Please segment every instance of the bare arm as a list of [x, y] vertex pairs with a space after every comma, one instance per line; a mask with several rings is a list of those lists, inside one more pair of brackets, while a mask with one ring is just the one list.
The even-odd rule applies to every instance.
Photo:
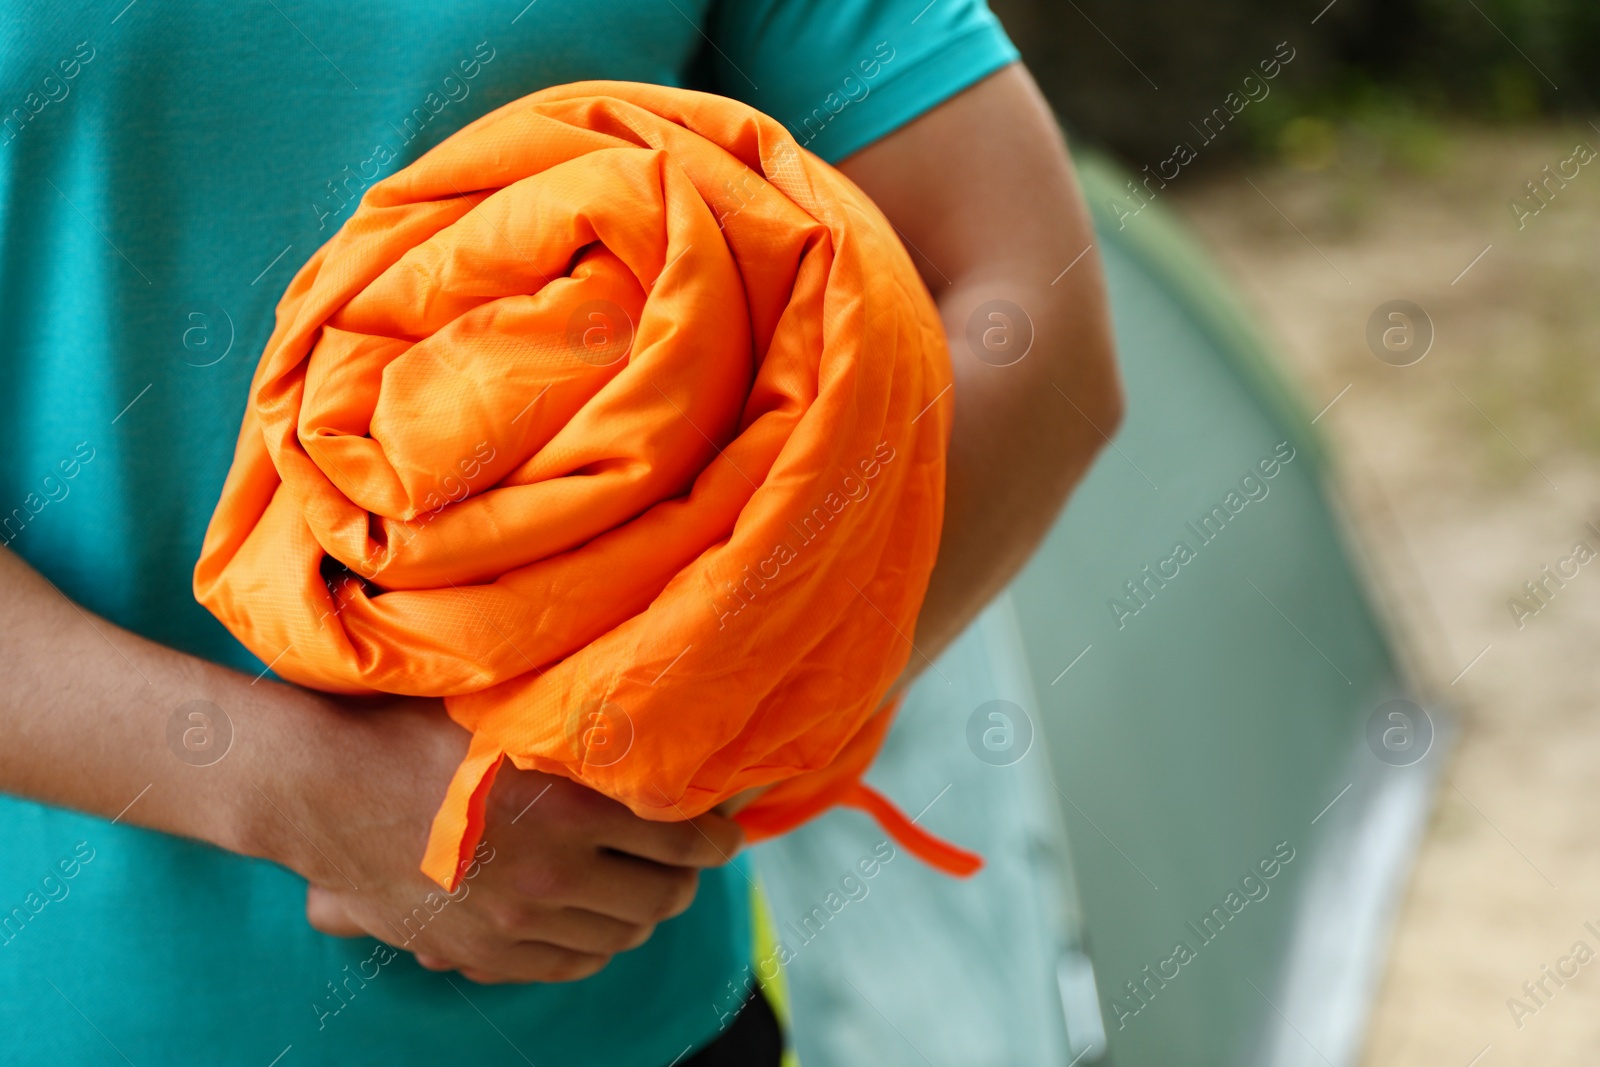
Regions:
[[[0, 583], [7, 609], [0, 617], [0, 670], [7, 682], [0, 690], [0, 788], [9, 793], [110, 818], [122, 813], [125, 822], [204, 840], [234, 852], [264, 856], [279, 850], [278, 833], [264, 815], [272, 810], [264, 798], [253, 805], [238, 802], [240, 795], [264, 786], [275, 801], [273, 774], [267, 762], [286, 747], [290, 754], [324, 740], [317, 721], [333, 711], [312, 694], [248, 677], [144, 640], [82, 610], [10, 552], [0, 550]], [[166, 722], [177, 707], [191, 700], [207, 700], [224, 709], [238, 735], [226, 757], [212, 767], [185, 764], [167, 745]]]
[[[696, 869], [723, 864], [742, 841], [737, 826], [712, 814], [685, 824], [645, 822], [617, 803], [564, 779], [504, 768], [490, 796], [486, 835], [490, 857], [425, 928], [415, 932], [402, 923], [440, 889], [417, 871], [432, 816], [469, 739], [436, 701], [400, 700], [358, 705], [244, 675], [155, 644], [83, 611], [7, 550], [0, 549], [0, 675], [0, 791], [212, 843], [230, 851], [274, 860], [307, 877], [309, 918], [328, 933], [369, 934], [417, 953], [424, 966], [457, 968], [477, 980], [568, 980], [598, 971], [614, 953], [644, 943], [657, 922], [685, 910], [696, 892]], [[173, 711], [192, 700], [210, 701], [225, 713], [234, 735], [226, 756], [206, 766], [184, 761], [167, 736]]]
[[[902, 235], [937, 301], [948, 332], [955, 375], [955, 420], [948, 458], [946, 511], [940, 553], [915, 633], [919, 652], [934, 659], [1022, 567], [1121, 418], [1121, 401], [1101, 270], [1090, 223], [1058, 127], [1031, 77], [1020, 64], [1006, 68], [844, 162], [840, 169], [873, 198]], [[1032, 349], [1014, 365], [998, 366], [1021, 335], [991, 334], [997, 348], [981, 360], [968, 345], [969, 322], [987, 301], [1008, 300], [1032, 319]], [[907, 677], [927, 667], [922, 656], [913, 655]], [[982, 313], [979, 332], [1005, 324]]]

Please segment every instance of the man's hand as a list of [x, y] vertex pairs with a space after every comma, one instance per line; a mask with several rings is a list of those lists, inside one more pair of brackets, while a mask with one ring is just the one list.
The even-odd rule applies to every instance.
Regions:
[[[614, 954], [645, 941], [658, 921], [683, 911], [694, 897], [699, 869], [726, 862], [743, 841], [736, 825], [716, 814], [678, 825], [639, 820], [620, 805], [566, 780], [503, 768], [490, 795], [486, 842], [478, 870], [450, 900], [419, 869], [433, 815], [467, 746], [467, 734], [446, 717], [441, 702], [421, 700], [343, 701], [232, 671], [138, 637], [80, 609], [7, 550], [0, 550], [0, 678], [0, 791], [212, 843], [228, 851], [279, 861], [309, 879], [308, 915], [319, 929], [344, 934], [367, 933], [416, 952], [426, 966], [458, 968], [479, 981], [571, 980], [594, 973]], [[181, 745], [191, 701], [204, 701], [232, 739], [223, 752], [198, 762]]]
[[307, 839], [285, 826], [272, 836], [281, 857], [308, 876], [307, 916], [314, 928], [343, 937], [368, 935], [415, 953], [420, 964], [432, 970], [456, 970], [478, 982], [571, 981], [596, 973], [617, 953], [640, 946], [651, 936], [657, 923], [682, 913], [695, 897], [699, 869], [724, 865], [743, 843], [739, 826], [714, 813], [683, 824], [641, 820], [621, 804], [563, 778], [502, 766], [488, 800], [484, 843], [456, 891], [448, 895], [417, 869], [431, 821], [451, 774], [466, 750], [467, 734], [448, 719], [440, 701], [408, 700], [351, 711], [340, 728], [354, 733], [329, 752], [328, 767], [316, 771], [298, 800]]

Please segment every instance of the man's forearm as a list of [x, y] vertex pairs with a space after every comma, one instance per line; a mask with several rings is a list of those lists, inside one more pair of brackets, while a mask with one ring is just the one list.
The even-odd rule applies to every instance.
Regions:
[[919, 651], [936, 657], [1017, 574], [1051, 528], [1064, 503], [1120, 422], [1120, 403], [1101, 312], [1048, 290], [1048, 280], [1023, 277], [1009, 280], [976, 279], [954, 282], [939, 302], [954, 347], [967, 348], [966, 327], [974, 309], [999, 298], [1028, 310], [1035, 345], [1024, 360], [1012, 366], [991, 366], [965, 353], [956, 355], [955, 415], [947, 462], [946, 507], [939, 556], [916, 628]]
[[[258, 684], [236, 672], [147, 641], [81, 609], [9, 551], [0, 548], [0, 597], [7, 606], [0, 628], [0, 791], [205, 841], [233, 851], [280, 858], [293, 851], [287, 839], [293, 832], [272, 805], [286, 806], [282, 769], [308, 745], [326, 743], [332, 706], [317, 696], [262, 679]], [[199, 700], [215, 705], [226, 718], [191, 718], [186, 712], [170, 743], [169, 724], [183, 704]], [[213, 744], [231, 730], [231, 746], [215, 763], [203, 747], [208, 729]], [[255, 795], [255, 805], [240, 800]]]

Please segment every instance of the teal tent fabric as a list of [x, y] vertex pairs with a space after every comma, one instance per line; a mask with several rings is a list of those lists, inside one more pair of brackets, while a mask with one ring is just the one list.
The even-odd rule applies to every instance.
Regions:
[[[1096, 209], [1130, 403], [1124, 426], [1013, 590], [1058, 782], [1071, 799], [1065, 808], [1112, 1056], [1124, 1063], [1241, 1064], [1265, 1056], [1277, 1040], [1288, 990], [1304, 967], [1301, 900], [1316, 892], [1347, 816], [1383, 797], [1388, 768], [1366, 746], [1366, 725], [1375, 708], [1408, 689], [1327, 495], [1321, 444], [1236, 300], [1170, 217], [1150, 207], [1120, 230], [1107, 205], [1123, 178], [1093, 162], [1084, 168], [1087, 196]], [[1371, 869], [1350, 896], [1381, 897], [1391, 891], [1404, 851]], [[1323, 1038], [1320, 1057], [1352, 1043], [1348, 1027]], [[1353, 787], [1331, 819], [1319, 816], [1347, 784]], [[1396, 808], [1393, 819], [1417, 821], [1420, 806]], [[1220, 905], [1228, 921], [1202, 921]], [[1302, 1014], [1300, 1029], [1319, 1029]]]
[[[1367, 722], [1379, 705], [1410, 691], [1326, 491], [1325, 449], [1250, 318], [1176, 220], [1155, 205], [1121, 226], [1109, 205], [1127, 176], [1093, 156], [1078, 161], [1095, 215], [1129, 401], [1126, 421], [1036, 555], [1005, 595], [915, 686], [874, 777], [912, 811], [939, 773], [954, 784], [929, 823], [986, 854], [989, 886], [1050, 886], [1050, 894], [1010, 891], [966, 911], [962, 886], [917, 878], [879, 891], [880, 920], [858, 939], [822, 940], [794, 963], [794, 1013], [805, 1067], [864, 1062], [919, 1062], [909, 1043], [965, 1030], [990, 1042], [988, 1053], [962, 1051], [961, 1063], [1271, 1064], [1353, 1062], [1389, 912], [1427, 807], [1437, 751], [1413, 766], [1390, 766], [1367, 746]], [[820, 877], [869, 835], [842, 812], [777, 843], [758, 858], [770, 882], [798, 881], [773, 889], [778, 924], [804, 908]], [[1004, 770], [983, 764], [963, 731], [980, 704], [1009, 693], [1036, 728], [1035, 752]], [[982, 643], [997, 610], [1015, 618], [1015, 649]], [[892, 975], [899, 995], [870, 1004], [847, 986], [889, 988]], [[1046, 789], [998, 789], [992, 772], [1046, 783]], [[990, 974], [1011, 975], [997, 1001]], [[1053, 968], [1041, 965], [1040, 945], [1059, 956]]]
[[[1065, 836], [1051, 797], [1049, 762], [1031, 726], [1013, 710], [1037, 706], [1011, 601], [1002, 595], [967, 629], [912, 688], [868, 779], [930, 831], [983, 853], [987, 866], [969, 880], [953, 879], [919, 863], [858, 811], [838, 810], [754, 851], [787, 969], [794, 1014], [794, 1041], [802, 1067], [931, 1063], [981, 1067], [1068, 1063], [1073, 1043], [1062, 1016], [1056, 976], [1062, 958], [1077, 959], [1076, 922]], [[973, 712], [994, 703], [1015, 722], [979, 717], [981, 728], [1001, 730], [993, 763], [979, 759], [967, 741]], [[860, 859], [893, 855], [870, 880], [858, 876]], [[1080, 1004], [1093, 1016], [1093, 996]]]

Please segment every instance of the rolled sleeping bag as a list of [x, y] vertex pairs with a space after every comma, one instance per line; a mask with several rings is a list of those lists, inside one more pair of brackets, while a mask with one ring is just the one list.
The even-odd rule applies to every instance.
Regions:
[[929, 836], [860, 780], [890, 724], [884, 696], [907, 662], [941, 529], [952, 376], [938, 312], [889, 222], [860, 190], [759, 111], [712, 94], [623, 82], [586, 82], [539, 91], [484, 116], [368, 191], [342, 229], [299, 270], [278, 305], [275, 326], [255, 374], [235, 455], [193, 576], [196, 598], [283, 679], [333, 693], [433, 696], [474, 736], [433, 824], [422, 870], [451, 890], [482, 834], [484, 799], [502, 761], [579, 781], [652, 820], [685, 820], [765, 786], [736, 816], [752, 840], [780, 833], [838, 803], [866, 809], [912, 852], [953, 873], [972, 873], [979, 858]]

